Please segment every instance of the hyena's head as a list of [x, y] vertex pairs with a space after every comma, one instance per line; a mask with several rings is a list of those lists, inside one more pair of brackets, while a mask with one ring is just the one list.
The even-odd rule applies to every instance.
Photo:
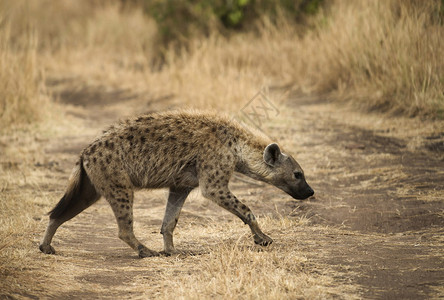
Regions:
[[314, 193], [313, 189], [308, 185], [305, 179], [304, 173], [302, 169], [295, 159], [289, 155], [282, 153], [278, 145], [273, 143], [266, 147], [263, 156], [264, 161], [271, 169], [266, 181], [272, 184], [292, 196], [293, 198], [301, 200], [305, 199], [313, 195]]

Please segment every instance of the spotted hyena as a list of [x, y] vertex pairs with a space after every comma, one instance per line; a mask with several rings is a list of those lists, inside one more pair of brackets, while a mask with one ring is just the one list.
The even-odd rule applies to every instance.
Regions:
[[234, 121], [213, 114], [193, 112], [164, 112], [144, 115], [136, 118], [129, 119], [109, 128], [98, 138], [83, 150], [70, 178], [66, 193], [50, 213], [50, 220], [40, 247], [41, 251], [48, 254], [56, 253], [50, 244], [58, 226], [75, 216], [104, 196], [111, 206], [117, 220], [120, 238], [143, 257], [160, 255], [146, 247], [133, 234], [133, 205], [134, 191], [143, 188], [169, 188], [169, 195], [161, 230], [164, 241], [164, 254], [176, 253], [173, 243], [173, 232], [177, 223], [184, 201], [192, 190], [199, 186], [203, 195], [237, 216], [251, 228], [255, 244], [266, 246], [272, 243], [272, 239], [262, 232], [252, 211], [230, 191], [228, 184], [233, 172], [239, 172], [257, 180], [272, 184], [297, 199], [305, 199], [315, 194], [307, 183], [302, 169], [292, 156], [281, 151], [280, 147], [263, 136], [254, 133]]

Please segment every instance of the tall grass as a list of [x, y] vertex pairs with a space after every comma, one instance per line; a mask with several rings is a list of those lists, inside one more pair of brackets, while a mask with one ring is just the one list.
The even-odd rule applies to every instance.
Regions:
[[444, 46], [444, 32], [442, 10], [442, 1], [410, 1], [393, 0], [389, 1], [337, 1], [331, 8], [331, 13], [324, 26], [320, 26], [315, 32], [316, 36], [310, 35], [304, 37], [303, 44], [309, 44], [314, 51], [312, 56], [320, 61], [313, 64], [320, 73], [318, 90], [328, 92], [333, 91], [338, 99], [344, 98], [349, 99], [367, 107], [404, 113], [410, 115], [444, 116], [444, 62], [441, 50]]
[[23, 44], [14, 48], [11, 42], [10, 26], [4, 25], [0, 27], [0, 128], [5, 128], [17, 123], [27, 123], [35, 121], [39, 119], [46, 103], [47, 99], [43, 93], [43, 75], [42, 70], [37, 63], [37, 37], [31, 32], [27, 33]]
[[339, 101], [348, 100], [360, 107], [413, 116], [444, 117], [444, 61], [440, 49], [444, 49], [444, 28], [442, 22], [441, 1], [408, 1], [392, 0], [388, 1], [336, 1], [324, 12], [316, 17], [314, 29], [300, 37], [297, 28], [283, 18], [276, 26], [264, 18], [259, 25], [259, 34], [244, 33], [228, 38], [215, 35], [204, 41], [195, 41], [188, 50], [178, 56], [171, 53], [166, 72], [172, 87], [190, 103], [199, 105], [206, 101], [216, 106], [233, 104], [246, 102], [249, 96], [261, 86], [289, 86], [304, 93], [316, 93], [329, 94], [331, 98]]
[[[440, 49], [444, 48], [441, 1], [404, 1], [398, 0], [376, 1], [332, 1], [311, 20], [312, 28], [302, 34], [294, 24], [283, 17], [272, 23], [265, 16], [257, 25], [257, 31], [241, 32], [226, 37], [214, 32], [207, 37], [190, 38], [185, 49], [166, 49], [164, 65], [156, 65], [156, 23], [139, 7], [121, 7], [119, 2], [71, 1], [6, 1], [11, 8], [7, 21], [12, 24], [11, 30], [2, 25], [0, 29], [0, 67], [1, 121], [3, 125], [34, 120], [42, 109], [42, 69], [50, 77], [76, 78], [84, 85], [93, 85], [130, 88], [153, 98], [171, 96], [187, 106], [237, 110], [264, 86], [286, 86], [303, 93], [328, 94], [332, 99], [349, 101], [367, 109], [396, 112], [411, 116], [443, 117], [444, 109], [444, 65]], [[16, 40], [22, 41], [19, 48]]]

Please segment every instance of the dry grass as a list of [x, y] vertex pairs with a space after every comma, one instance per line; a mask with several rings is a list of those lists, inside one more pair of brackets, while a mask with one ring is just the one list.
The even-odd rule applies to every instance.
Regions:
[[308, 44], [316, 43], [316, 50], [313, 54], [319, 62], [314, 69], [319, 72], [320, 90], [336, 91], [336, 98], [347, 98], [367, 107], [401, 112], [408, 115], [419, 115], [442, 116], [444, 105], [443, 84], [444, 64], [439, 49], [444, 47], [442, 19], [439, 14], [442, 9], [442, 1], [393, 1], [338, 1], [331, 8], [331, 19], [327, 18], [325, 28], [321, 26], [315, 38], [306, 37]]
[[[314, 28], [301, 37], [296, 28], [284, 20], [276, 26], [264, 19], [259, 27], [259, 34], [241, 33], [228, 38], [215, 33], [208, 38], [189, 41], [187, 49], [172, 49], [165, 51], [166, 62], [160, 70], [155, 58], [156, 28], [154, 22], [137, 9], [122, 9], [118, 2], [103, 4], [79, 1], [73, 2], [64, 1], [54, 4], [47, 1], [6, 1], [6, 20], [12, 28], [1, 26], [2, 60], [2, 83], [7, 85], [0, 90], [7, 94], [2, 105], [10, 107], [2, 113], [4, 124], [27, 119], [41, 111], [42, 69], [46, 70], [49, 80], [74, 79], [78, 88], [107, 85], [135, 90], [155, 98], [174, 96], [182, 103], [195, 107], [209, 107], [231, 111], [236, 110], [262, 87], [289, 87], [305, 93], [329, 93], [335, 100], [348, 99], [360, 106], [416, 115], [441, 116], [443, 110], [444, 68], [439, 49], [444, 48], [443, 26], [439, 24], [440, 1], [423, 2], [392, 0], [388, 1], [336, 1], [328, 7], [327, 12], [321, 13], [313, 20]], [[10, 30], [15, 38], [13, 42], [8, 36]], [[23, 46], [19, 52], [15, 47], [17, 43]], [[40, 21], [49, 18], [51, 23]], [[31, 111], [23, 114], [20, 109]]]
[[30, 31], [26, 34], [24, 44], [14, 47], [11, 42], [12, 38], [9, 24], [4, 24], [0, 28], [0, 128], [4, 129], [17, 124], [34, 122], [40, 120], [48, 103], [48, 98], [44, 93], [45, 88], [42, 84], [43, 72], [37, 61], [37, 36]]
[[[204, 240], [216, 232], [225, 234], [215, 237], [224, 240], [228, 236], [232, 236], [230, 243], [224, 242], [220, 245], [214, 245], [212, 240], [208, 246], [208, 253], [190, 259], [197, 262], [190, 268], [172, 270], [177, 276], [171, 276], [167, 274], [162, 279], [168, 282], [160, 294], [160, 298], [168, 299], [172, 297], [182, 299], [206, 299], [210, 298], [227, 299], [256, 299], [260, 298], [275, 299], [324, 299], [332, 297], [344, 297], [352, 299], [359, 290], [358, 286], [348, 285], [341, 279], [340, 289], [335, 283], [334, 277], [341, 275], [330, 273], [328, 267], [324, 269], [322, 265], [312, 263], [307, 257], [307, 253], [300, 250], [300, 241], [291, 238], [301, 234], [307, 224], [304, 220], [300, 221], [285, 218], [278, 219], [265, 218], [260, 220], [265, 229], [280, 228], [272, 233], [277, 240], [278, 245], [264, 250], [258, 247], [249, 246], [250, 236], [245, 234], [245, 228], [239, 227], [237, 222], [224, 223], [222, 229], [220, 224], [207, 226], [196, 230], [196, 224], [180, 231], [187, 239]], [[147, 279], [140, 282], [148, 284]], [[177, 272], [186, 274], [178, 275]]]

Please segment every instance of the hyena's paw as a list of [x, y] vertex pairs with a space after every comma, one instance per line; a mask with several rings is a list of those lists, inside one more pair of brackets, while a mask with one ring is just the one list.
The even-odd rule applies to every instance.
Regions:
[[254, 240], [255, 244], [257, 244], [263, 246], [268, 246], [272, 244], [273, 240], [268, 236], [262, 233], [263, 234], [254, 234]]
[[50, 245], [41, 244], [39, 247], [40, 251], [46, 254], [55, 254], [55, 249]]
[[142, 245], [139, 245], [138, 249], [139, 253], [139, 258], [152, 257], [154, 256], [158, 256], [161, 255], [157, 252], [149, 249]]

